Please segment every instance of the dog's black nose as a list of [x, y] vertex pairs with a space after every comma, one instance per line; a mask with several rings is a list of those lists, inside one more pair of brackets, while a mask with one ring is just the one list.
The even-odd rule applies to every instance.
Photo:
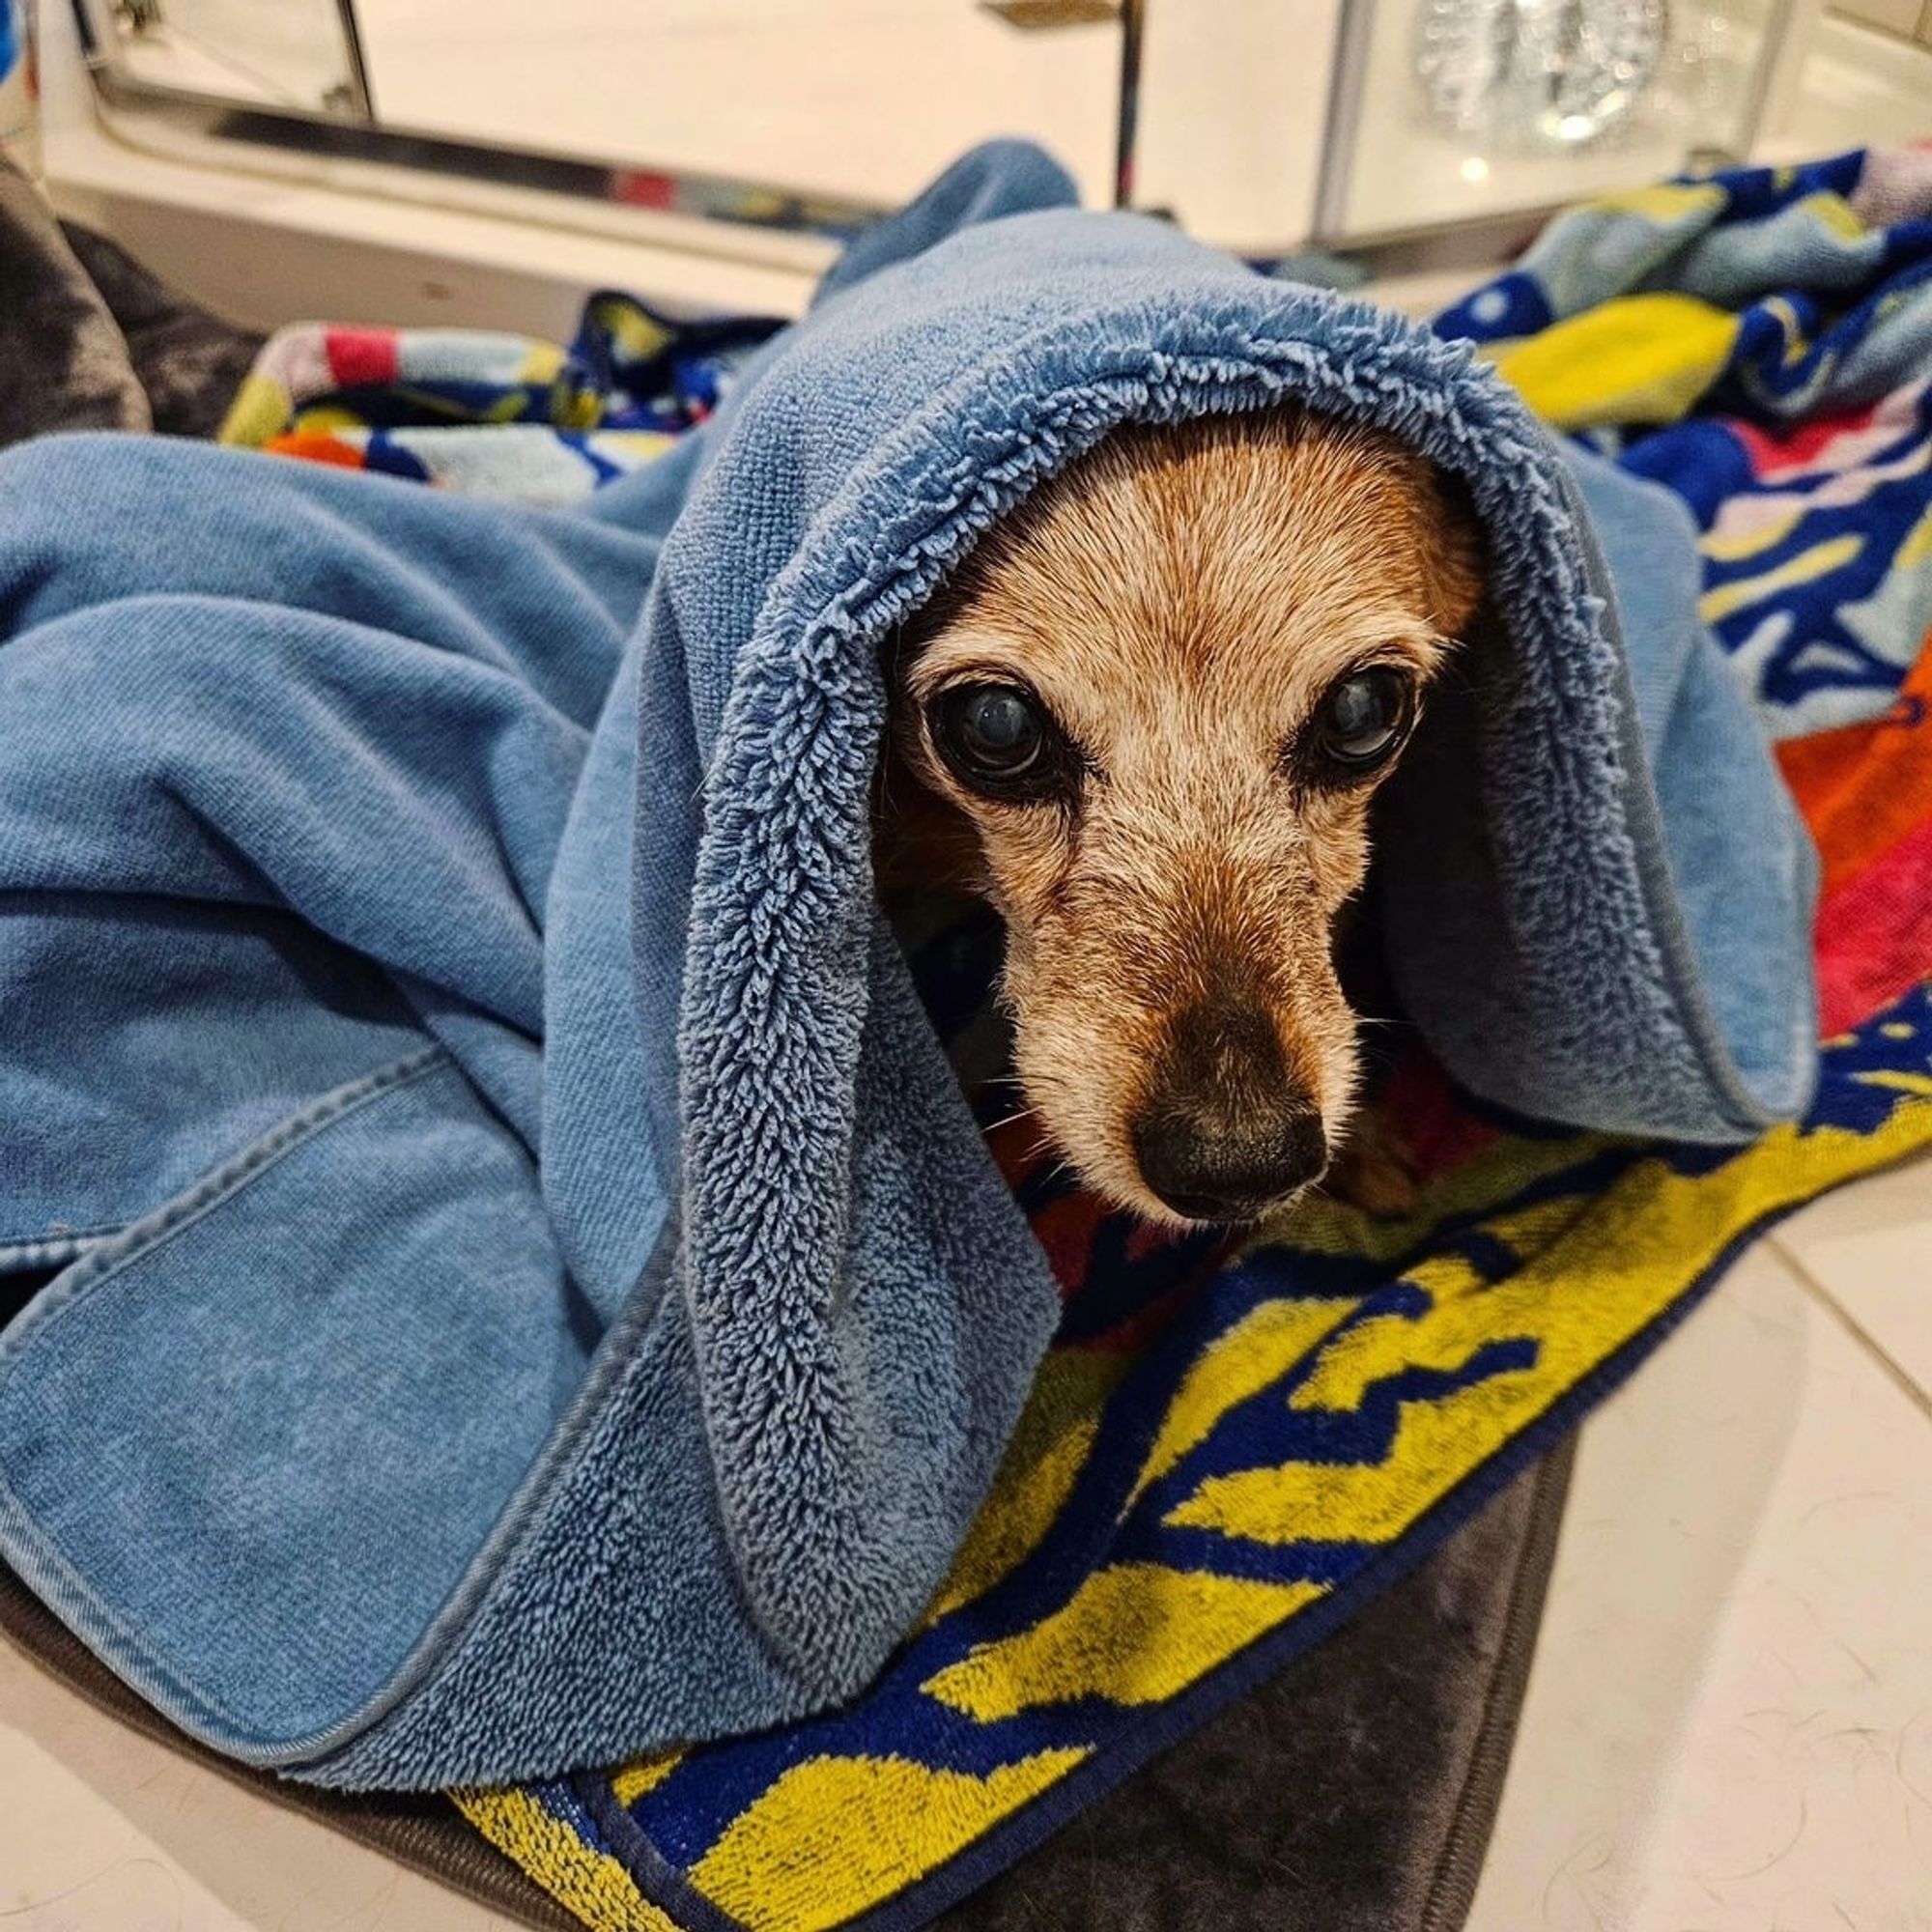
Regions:
[[1290, 1073], [1272, 1022], [1257, 1001], [1221, 1000], [1189, 1009], [1175, 1021], [1132, 1137], [1135, 1158], [1148, 1187], [1177, 1213], [1202, 1221], [1239, 1222], [1256, 1218], [1322, 1173], [1329, 1155], [1321, 1119], [1309, 1094]]
[[1160, 1114], [1144, 1119], [1134, 1135], [1135, 1155], [1143, 1177], [1151, 1190], [1177, 1212], [1190, 1219], [1213, 1222], [1239, 1222], [1255, 1219], [1295, 1190], [1316, 1179], [1327, 1164], [1327, 1147], [1320, 1115], [1305, 1104], [1228, 1129], [1203, 1125], [1181, 1115]]

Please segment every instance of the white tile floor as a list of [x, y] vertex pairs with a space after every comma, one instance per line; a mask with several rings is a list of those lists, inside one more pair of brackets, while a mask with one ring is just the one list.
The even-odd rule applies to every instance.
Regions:
[[1932, 1160], [1858, 1185], [1804, 1211], [1749, 1253], [1696, 1316], [1585, 1429], [1539, 1652], [1471, 1932], [1916, 1932], [1932, 1925]]
[[[1932, 1928], [1932, 1160], [1859, 1185], [1809, 1209], [1748, 1253], [1699, 1314], [1586, 1427], [1549, 1605], [1501, 1815], [1471, 1922], [1472, 1932], [1918, 1932]], [[14, 1932], [228, 1932], [270, 1926], [303, 1932], [477, 1932], [501, 1920], [125, 1732], [0, 1647], [0, 1924]]]
[[0, 1640], [0, 1924], [12, 1932], [482, 1932], [511, 1922], [128, 1731], [61, 1688]]

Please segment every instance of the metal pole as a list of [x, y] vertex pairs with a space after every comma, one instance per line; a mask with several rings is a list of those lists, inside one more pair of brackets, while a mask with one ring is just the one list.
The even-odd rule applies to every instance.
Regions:
[[349, 71], [347, 81], [353, 96], [353, 103], [360, 119], [369, 126], [378, 125], [372, 86], [354, 0], [337, 0], [337, 10]]
[[1114, 206], [1123, 209], [1132, 207], [1146, 0], [1121, 0], [1122, 52], [1119, 89]]

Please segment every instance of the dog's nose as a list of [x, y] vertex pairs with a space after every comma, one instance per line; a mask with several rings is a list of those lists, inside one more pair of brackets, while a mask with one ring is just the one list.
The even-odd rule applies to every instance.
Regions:
[[1148, 1187], [1175, 1211], [1191, 1219], [1230, 1223], [1254, 1219], [1323, 1172], [1328, 1151], [1321, 1116], [1307, 1092], [1290, 1072], [1273, 1023], [1257, 999], [1226, 996], [1182, 1012], [1174, 1023], [1132, 1136], [1135, 1158]]
[[1213, 1222], [1240, 1222], [1254, 1219], [1321, 1173], [1328, 1159], [1325, 1136], [1319, 1113], [1305, 1103], [1230, 1127], [1210, 1125], [1179, 1114], [1161, 1113], [1144, 1119], [1133, 1136], [1136, 1158], [1149, 1188], [1175, 1211], [1190, 1219]]

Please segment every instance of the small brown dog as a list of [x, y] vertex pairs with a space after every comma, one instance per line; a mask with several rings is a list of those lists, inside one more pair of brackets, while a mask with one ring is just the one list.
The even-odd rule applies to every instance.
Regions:
[[1477, 607], [1482, 588], [1476, 528], [1430, 466], [1383, 434], [1287, 410], [1115, 432], [992, 530], [895, 652], [891, 740], [880, 773], [875, 844], [884, 884], [962, 885], [990, 898], [1008, 929], [1004, 995], [1013, 1019], [1015, 1070], [1043, 1129], [1091, 1184], [1115, 1202], [1163, 1223], [1256, 1219], [1322, 1176], [1354, 1104], [1357, 1027], [1335, 972], [1333, 924], [1368, 866], [1368, 801], [1413, 729], [1424, 687]]

